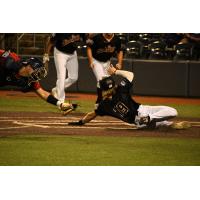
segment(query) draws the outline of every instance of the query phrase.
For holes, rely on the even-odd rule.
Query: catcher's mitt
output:
[[[79,126],[84,125],[84,124],[82,120],[77,121],[69,122],[68,125],[75,126]]]
[[[64,115],[66,115],[70,113],[75,110],[78,106],[79,105],[74,103],[72,104],[67,103],[63,103],[60,105],[61,113]]]

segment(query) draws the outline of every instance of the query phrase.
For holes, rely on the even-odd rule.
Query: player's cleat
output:
[[[57,90],[55,86],[54,88],[52,88],[51,94],[56,98],[58,99]]]
[[[174,129],[178,129],[176,130],[183,129],[187,129],[191,127],[191,126],[190,122],[184,121],[180,122],[175,122],[170,126]]]
[[[147,125],[147,129],[155,129],[156,127],[156,123],[153,119],[153,121],[150,121]]]
[[[150,117],[148,116],[142,116],[144,117],[140,117],[139,121],[139,125],[149,125],[150,121]]]

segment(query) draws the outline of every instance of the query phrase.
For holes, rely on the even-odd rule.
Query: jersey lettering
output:
[[[118,112],[121,116],[122,117],[123,117],[129,112],[129,108],[123,103],[121,101],[117,102],[118,103],[114,106],[113,110],[114,112]]]
[[[108,47],[98,49],[97,52],[97,54],[104,53],[113,53],[115,51],[115,47],[113,47],[109,45]]]

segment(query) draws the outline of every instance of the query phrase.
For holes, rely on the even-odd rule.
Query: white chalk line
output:
[[[103,120],[94,120],[87,124],[88,125],[80,126],[70,126],[66,123],[73,121],[76,121],[80,119],[79,117],[69,117],[65,119],[63,117],[25,117],[19,116],[13,118],[21,119],[24,121],[13,120],[12,118],[14,117],[0,117],[0,122],[11,122],[14,124],[20,125],[18,126],[4,127],[0,127],[0,130],[16,129],[23,128],[37,127],[42,128],[50,128],[71,129],[101,129],[120,130],[131,130],[138,129],[134,125],[119,121],[115,120],[111,120],[107,121]],[[191,123],[193,127],[200,127],[200,122],[195,122],[193,121],[189,123]],[[43,120],[38,120],[39,119],[56,119],[52,122],[48,120],[47,121]],[[130,126],[128,127],[109,127],[109,125],[115,126]],[[31,120],[29,119],[31,118],[32,119],[37,118],[37,120]],[[62,125],[60,126],[51,126],[53,125]]]
[[[29,127],[27,126],[32,127],[36,127],[45,128],[49,128],[51,127],[47,126],[35,124],[24,122],[13,121],[14,124],[23,125],[21,126],[25,126]]]
[[[94,120],[86,125],[82,126],[70,126],[69,127],[68,122],[75,121],[79,120],[81,118],[75,117],[71,117],[64,120],[55,120],[52,122],[50,121],[38,120],[38,118],[43,119],[47,119],[44,117],[37,117],[37,120],[30,120],[30,116],[26,119],[23,118],[25,117],[17,117],[17,119],[21,119],[24,121],[12,120],[10,119],[13,117],[5,117],[8,119],[0,119],[0,121],[4,122],[9,121],[7,122],[12,122],[13,124],[22,125],[18,127],[0,127],[0,130],[4,130],[18,128],[28,128],[33,127],[46,128],[50,128],[70,129],[111,129],[118,130],[116,129],[123,130],[127,129],[127,128],[119,127],[108,127],[108,125],[114,125],[118,126],[125,125],[131,126],[134,128],[128,128],[129,129],[135,129],[135,126],[124,122],[113,120],[108,121],[100,120]],[[51,126],[53,125],[62,125],[60,126]],[[53,117],[53,118],[54,119],[58,119],[57,117]],[[48,118],[52,118],[52,117],[48,117]],[[106,127],[104,126],[107,125]]]
[[[26,128],[31,126],[28,126],[24,125],[26,126],[22,126],[12,127],[0,127],[0,130],[6,130],[13,129]]]

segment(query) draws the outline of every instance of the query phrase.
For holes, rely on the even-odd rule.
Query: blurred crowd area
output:
[[[121,41],[124,52],[124,58],[138,59],[159,60],[200,60],[200,34],[196,33],[116,33],[119,37]],[[3,49],[14,51],[21,55],[43,55],[46,41],[47,37],[51,34],[45,33],[0,33],[0,48]],[[78,48],[77,50],[78,56],[86,57],[86,39],[78,43],[77,44]]]

